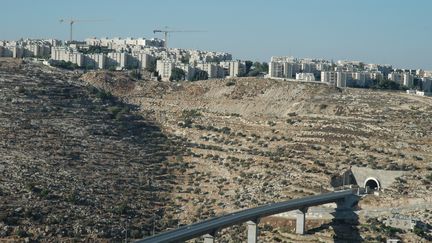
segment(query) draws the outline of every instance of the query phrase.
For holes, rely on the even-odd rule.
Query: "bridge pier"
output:
[[[209,234],[207,234],[203,236],[204,238],[204,243],[214,243],[214,236]]]
[[[256,221],[247,221],[247,231],[248,229],[247,238],[247,242],[250,243],[257,243],[258,241],[258,237],[259,231],[258,226],[259,220],[254,220]]]
[[[296,216],[296,234],[298,234],[303,235],[305,232],[305,215],[308,209],[309,208],[303,208],[298,210],[299,212]]]

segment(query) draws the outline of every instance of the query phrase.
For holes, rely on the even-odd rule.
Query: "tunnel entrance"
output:
[[[374,178],[369,178],[365,180],[364,188],[368,187],[373,190],[379,190],[380,188],[379,181]]]

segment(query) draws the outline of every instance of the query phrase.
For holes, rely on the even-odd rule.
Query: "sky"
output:
[[[65,40],[69,38],[69,25],[58,21],[63,18],[105,20],[98,22],[77,22],[74,26],[74,39],[84,39],[88,37],[127,37],[164,38],[160,33],[154,35],[153,30],[167,27],[178,30],[200,30],[206,32],[172,33],[168,39],[170,47],[230,52],[235,59],[259,61],[269,61],[271,56],[287,56],[321,58],[332,60],[356,60],[371,63],[389,64],[399,68],[406,68],[432,70],[432,22],[431,18],[432,0],[257,0],[71,0],[67,1],[55,0],[0,0],[1,11],[0,18],[0,39],[10,40],[22,38],[57,38]]]

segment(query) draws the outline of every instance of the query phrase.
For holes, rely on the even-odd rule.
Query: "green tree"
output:
[[[78,69],[79,67],[78,65],[73,63],[69,61],[65,62],[67,61],[60,60],[62,61],[53,61],[49,64],[52,66],[53,66],[65,69],[72,70]]]
[[[256,69],[252,69],[254,70],[249,71],[247,75],[247,76],[251,77],[255,77],[259,75],[260,73],[260,71]]]
[[[175,81],[184,80],[186,76],[186,74],[184,70],[179,68],[174,68],[171,70],[171,74],[170,81]]]
[[[245,68],[246,74],[250,72],[248,71],[250,71],[253,64],[253,62],[248,60],[249,61],[245,61]]]
[[[374,86],[373,88],[381,89],[394,90],[399,90],[404,89],[404,87],[398,83],[384,78],[384,79],[377,80],[377,82]]]
[[[192,81],[203,80],[207,80],[208,78],[208,73],[205,71],[201,70],[197,70],[191,80]]]
[[[255,62],[254,65],[260,72],[268,73],[269,66],[267,62],[261,62],[263,63]]]
[[[250,70],[247,74],[247,76],[258,76],[262,73],[268,73],[268,64],[265,62],[262,63],[258,62],[254,62]]]

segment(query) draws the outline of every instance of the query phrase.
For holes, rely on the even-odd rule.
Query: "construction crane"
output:
[[[171,30],[167,28],[169,27],[165,27],[165,29],[159,29],[153,30],[153,32],[154,34],[159,33],[164,33],[164,47],[167,48],[168,36],[169,33],[178,32],[205,32],[207,31],[197,30]]]
[[[64,22],[69,23],[70,27],[70,40],[72,43],[73,39],[73,25],[78,22],[97,22],[108,21],[105,19],[61,19],[59,20],[62,24]]]

